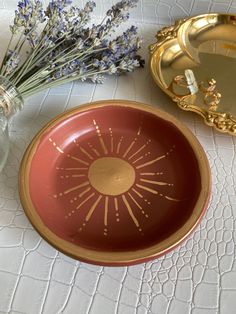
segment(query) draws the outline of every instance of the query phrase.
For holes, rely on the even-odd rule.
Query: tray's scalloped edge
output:
[[[223,133],[228,133],[232,135],[236,135],[236,118],[231,114],[227,112],[220,112],[207,110],[188,102],[187,97],[183,97],[171,96],[169,92],[166,89],[155,76],[155,72],[152,67],[152,62],[150,62],[150,66],[151,73],[156,83],[167,95],[171,97],[174,102],[176,102],[179,107],[180,108],[186,111],[191,111],[196,113],[200,115],[204,118],[204,122],[208,125],[213,127],[217,130]],[[190,19],[181,19],[176,21],[174,25],[164,27],[157,32],[156,37],[157,41],[149,46],[150,56],[151,54],[150,61],[151,61],[154,54],[156,50],[160,49],[163,44],[170,40],[178,38],[178,32],[180,28],[185,22]],[[211,15],[216,13],[210,13]],[[191,17],[191,19],[195,17]]]
[[[196,113],[202,116],[203,117],[206,124],[213,127],[219,131],[225,133],[229,133],[233,135],[236,135],[236,120],[230,113],[220,112],[205,110],[204,109],[194,105],[190,104],[186,99],[182,98],[173,97],[172,100],[177,103],[178,107],[186,111],[191,111]]]
[[[186,20],[187,19],[180,19],[176,21],[175,24],[170,26],[164,27],[157,32],[156,36],[157,42],[150,45],[149,46],[149,50],[152,55],[155,51],[157,49],[164,43],[169,40],[176,38],[177,38],[179,29]]]

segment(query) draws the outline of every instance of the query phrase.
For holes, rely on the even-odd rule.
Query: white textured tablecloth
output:
[[[11,130],[11,152],[6,166],[0,177],[0,313],[52,314],[56,313],[83,314],[87,313],[96,314],[144,314],[148,313],[163,314],[167,313],[182,314],[211,314],[215,313],[228,314],[236,313],[236,256],[235,252],[236,238],[236,138],[227,135],[223,135],[204,125],[202,121],[197,115],[181,111],[154,85],[147,64],[145,69],[123,77],[109,77],[104,85],[94,85],[86,83],[74,83],[43,92],[28,99],[22,112],[15,118]],[[189,239],[179,247],[167,255],[146,264],[131,267],[115,268],[98,267],[76,261],[65,256],[54,249],[43,240],[32,227],[25,215],[20,203],[18,195],[17,179],[20,161],[27,145],[38,130],[54,116],[67,109],[83,103],[106,98],[120,98],[149,103],[174,115],[190,128],[202,144],[210,161],[213,183],[213,193],[209,208],[201,224]],[[183,1],[148,1],[143,0],[133,16],[145,40],[143,44],[143,55],[148,56],[147,45],[153,42],[156,31],[160,27],[157,23],[170,23],[176,17],[212,10],[227,11],[236,11],[236,1]],[[8,23],[13,11],[0,9],[1,27]],[[0,1],[0,7],[12,9],[17,1]],[[97,1],[101,10],[112,1]],[[6,36],[1,29],[0,38]],[[1,47],[6,43],[1,38]]]

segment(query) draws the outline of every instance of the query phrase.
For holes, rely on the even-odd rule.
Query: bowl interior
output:
[[[55,124],[42,133],[37,146],[33,153],[29,175],[29,192],[32,203],[44,224],[48,228],[60,238],[86,248],[99,251],[127,251],[141,249],[162,241],[174,233],[184,225],[192,214],[202,187],[199,166],[191,145],[180,131],[174,124],[141,109],[115,105],[111,105],[77,112]]]

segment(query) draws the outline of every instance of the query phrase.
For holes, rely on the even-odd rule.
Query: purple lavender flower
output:
[[[79,32],[84,25],[88,23],[90,19],[90,15],[96,5],[94,1],[90,1],[86,3],[84,9],[80,9],[70,5],[73,1],[60,1],[52,0],[49,4],[45,15],[49,18],[48,23],[49,32],[54,41],[61,37],[62,35],[75,34]]]
[[[20,60],[20,55],[15,52],[11,50],[9,50],[6,57],[5,70],[5,75],[9,75],[10,74],[18,67]]]
[[[20,1],[18,4],[18,10],[15,11],[15,15],[14,24],[11,28],[12,33],[17,33],[22,27],[24,28],[24,32],[26,35],[34,29],[39,24],[37,23],[42,23],[45,21],[45,17],[42,4],[41,1],[35,0],[23,0],[25,1]]]
[[[89,77],[89,79],[94,83],[96,83],[100,84],[104,82],[104,76],[100,74],[95,74]]]
[[[137,61],[139,60],[134,59],[130,59],[126,60],[124,59],[120,62],[119,67],[119,69],[126,72],[130,72],[134,70],[135,68],[140,66],[139,62]]]
[[[126,21],[129,17],[129,13],[127,11],[131,8],[135,7],[137,4],[138,0],[123,0],[113,5],[111,9],[107,11],[107,16],[111,18],[108,20],[108,24],[109,24],[112,26],[119,26],[121,22],[122,22]]]
[[[12,38],[9,44],[8,50],[1,69],[0,74],[8,75],[16,86],[24,96],[47,87],[54,86],[55,84],[77,79],[83,81],[88,79],[96,83],[102,83],[105,75],[118,75],[127,72],[131,72],[136,68],[142,66],[144,62],[141,57],[137,54],[140,47],[141,39],[137,34],[137,28],[132,26],[126,30],[123,34],[111,39],[111,35],[115,31],[118,26],[129,18],[129,9],[137,5],[138,0],[123,0],[114,5],[107,11],[106,16],[102,23],[96,25],[88,26],[93,11],[96,5],[94,1],[88,1],[82,9],[72,5],[72,0],[50,0],[45,12],[41,0],[24,0],[18,2],[18,7],[15,13],[14,25],[11,26]],[[19,59],[21,48],[27,43],[31,48],[29,56],[25,62],[19,63]],[[15,46],[15,50],[11,50],[12,39],[16,33],[21,33]]]
[[[60,15],[66,7],[70,5],[72,2],[72,0],[52,0],[49,4],[47,9],[46,14],[49,18],[54,16],[55,15]]]

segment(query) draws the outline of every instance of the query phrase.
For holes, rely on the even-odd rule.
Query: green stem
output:
[[[95,53],[106,50],[108,48],[102,48],[94,50],[91,49],[95,48],[93,46],[91,47],[79,55],[76,54],[75,53],[73,58],[67,61],[53,69],[47,73],[47,75],[51,74],[56,71],[63,67],[69,63],[81,57],[83,58],[79,59],[82,61],[84,60],[83,56],[84,57],[86,58],[92,54],[93,53]],[[31,76],[21,84],[17,87],[19,88],[29,87],[33,85],[36,80],[42,76],[43,71],[46,71],[50,66],[51,65],[46,65],[46,66],[42,68],[33,75]],[[60,59],[56,61],[58,62],[62,59]],[[90,51],[91,51],[91,53],[87,53]],[[73,56],[72,54],[71,58]]]
[[[46,88],[51,88],[56,86],[60,83],[61,84],[63,84],[77,80],[83,77],[85,75],[81,75],[80,73],[80,75],[72,77],[70,76],[56,80],[51,83],[47,83],[43,85],[38,86],[33,89],[22,90],[22,91],[19,89],[20,92],[23,97],[24,98],[29,96],[37,92],[39,92],[45,89]],[[109,70],[105,70],[97,72],[95,71],[91,72],[88,74],[86,74],[86,78],[87,78],[95,74],[98,74],[105,73]]]
[[[61,45],[66,38],[66,35],[62,42],[60,37],[60,39],[58,39],[60,42],[46,53],[46,55],[44,54],[46,49],[41,50],[38,54],[38,52],[43,42],[45,34],[46,34],[45,31],[48,25],[46,25],[43,32],[44,34],[41,39],[40,41],[33,51],[29,59],[23,64],[21,69],[19,73],[14,81],[15,85],[19,82],[26,73],[26,71],[29,71],[33,69],[38,61],[43,59],[52,51],[57,47]],[[42,54],[44,56],[41,58]],[[35,56],[37,56],[36,60],[35,57]]]
[[[46,29],[48,24],[46,24],[42,32],[42,35],[40,41],[35,48],[29,58],[23,64],[19,70],[19,72],[13,80],[13,82],[16,86],[17,84],[25,73],[28,68],[30,63],[34,57],[37,52],[37,51],[40,47],[42,43],[44,38],[45,32]],[[33,30],[32,28],[32,31],[36,29],[36,25]]]
[[[18,85],[17,84],[25,73],[30,63],[35,52],[33,51],[29,58],[29,59],[26,60],[21,69],[16,77],[12,80],[14,85]]]
[[[92,52],[88,54],[87,54],[89,50],[92,50],[90,49],[89,49],[81,54],[82,55],[77,56],[79,55],[74,54],[74,58],[72,55],[71,57],[73,58],[69,60],[54,68],[53,71],[53,72],[60,69],[61,68],[65,66],[71,62],[72,62],[77,59],[86,54],[85,58],[86,57],[91,54],[105,50],[107,48],[101,48],[99,49],[90,51]],[[80,59],[81,62],[84,59]]]
[[[22,41],[22,37],[24,36],[23,32],[22,32],[13,50],[15,54],[16,53],[18,53],[19,54],[21,49],[23,46],[25,42],[25,36]],[[13,71],[11,74],[10,73],[8,78],[10,79],[15,75],[16,71],[14,69]],[[7,69],[5,66],[4,73],[3,75],[5,75]]]
[[[20,36],[14,48],[14,51],[17,51],[23,36],[24,35],[23,32],[20,34]]]
[[[15,79],[17,78],[17,75],[19,75],[21,68],[20,66],[20,68],[13,71],[9,76],[9,80],[12,80],[12,82],[16,80]],[[18,48],[18,53],[19,55],[20,51],[25,43],[26,39],[27,38],[24,38]],[[23,65],[25,64],[24,62]]]
[[[6,50],[3,60],[1,65],[0,72],[2,76],[2,73],[4,66],[5,68],[5,63],[7,56],[8,51],[11,45],[14,35],[15,34],[12,34],[7,47]]]
[[[53,47],[46,53],[46,55],[44,54],[45,50],[41,51],[38,55],[38,58],[34,59],[35,62],[38,62],[45,58],[48,54],[63,43],[67,38],[73,34],[73,32],[74,26],[72,26],[67,33],[66,33],[60,38],[55,41],[56,44],[58,40],[59,41],[61,41]],[[66,50],[70,50],[72,48],[70,47],[67,48],[60,53],[59,55],[65,53]],[[42,37],[42,41],[44,38],[45,37]],[[49,29],[50,31],[50,28]]]
[[[68,52],[66,51],[71,52],[67,55],[69,56],[73,51],[76,51],[76,45],[75,43],[72,47],[68,47],[60,52],[58,55],[56,55],[52,61],[53,62],[57,62],[61,60],[61,58],[59,59],[57,58],[66,54]],[[66,36],[66,35],[70,35],[70,32],[68,32],[68,33],[63,36],[65,36],[64,39],[55,46],[50,49],[47,53],[43,55],[43,54],[44,52],[43,50],[41,54],[39,54],[40,58],[36,59],[34,63],[42,61],[47,55],[59,46],[67,39]],[[84,41],[85,44],[88,39],[88,38]],[[41,55],[42,55],[44,56],[42,58]]]

